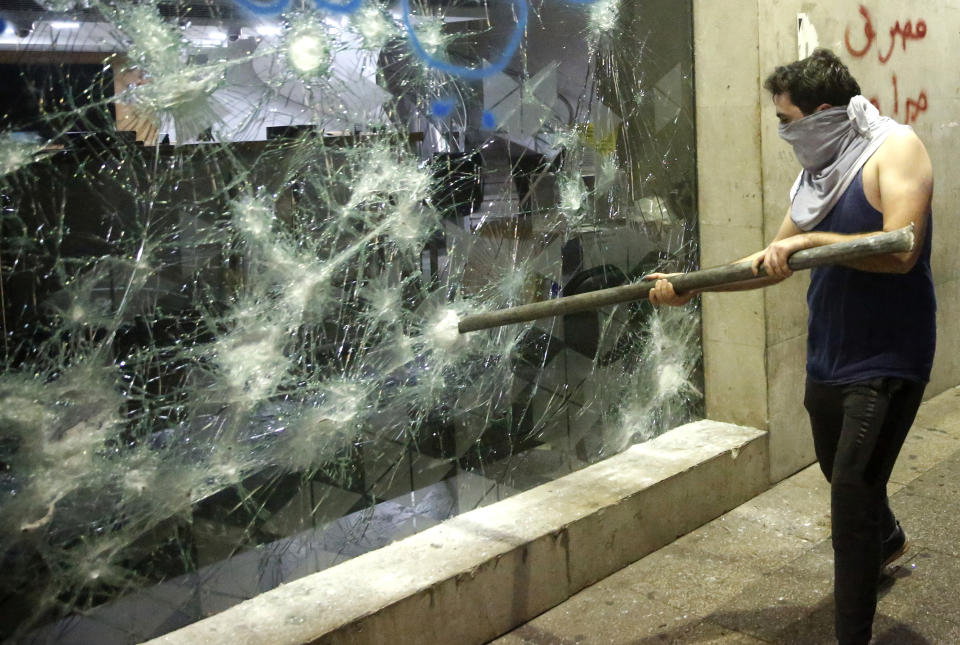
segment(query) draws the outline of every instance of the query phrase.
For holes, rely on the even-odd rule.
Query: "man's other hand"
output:
[[[768,276],[784,279],[790,277],[793,273],[788,264],[789,257],[797,251],[808,247],[807,237],[803,235],[796,235],[772,243],[762,251],[756,253],[749,257],[754,275],[759,275],[759,269],[762,264]]]

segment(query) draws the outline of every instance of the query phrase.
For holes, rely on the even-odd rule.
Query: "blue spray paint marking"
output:
[[[277,0],[271,3],[263,3],[250,0],[235,0],[235,2],[244,8],[257,15],[262,15],[269,16],[276,15],[282,12],[285,7],[289,4],[290,0]]]
[[[234,0],[240,5],[253,13],[258,15],[271,16],[279,14],[290,4],[290,0],[277,0],[265,3],[254,0]],[[314,3],[318,9],[331,11],[337,13],[353,13],[359,8],[364,0],[351,0],[346,3],[329,2],[325,0],[314,0]]]
[[[411,22],[409,0],[401,0],[404,24],[408,33],[413,51],[429,66],[452,75],[472,80],[479,80],[503,71],[519,47],[528,19],[528,9],[527,0],[513,0],[513,4],[517,11],[517,23],[501,55],[490,66],[477,68],[458,66],[435,58],[426,51],[417,37]],[[290,0],[278,0],[263,2],[259,0],[234,0],[238,4],[256,15],[267,16],[278,15],[290,4]],[[361,5],[364,0],[350,0],[345,3],[331,2],[327,0],[313,0],[318,9],[345,14],[354,13]],[[593,4],[599,0],[565,0],[570,3],[586,5]],[[493,117],[484,115],[484,126],[494,121]]]
[[[441,99],[434,102],[431,107],[432,114],[437,117],[442,118],[448,117],[452,112],[455,105],[454,99]]]
[[[491,111],[485,110],[482,115],[482,124],[485,129],[494,129],[496,126],[496,121],[495,117]]]
[[[415,33],[410,18],[410,11],[409,0],[401,0],[403,12],[403,21],[406,27],[413,51],[431,67],[455,76],[473,80],[479,80],[500,72],[505,68],[518,48],[527,23],[528,8],[526,0],[513,0],[518,16],[517,24],[503,52],[497,60],[487,67],[471,68],[456,65],[436,59],[426,52]]]
[[[353,13],[359,8],[363,1],[364,0],[352,0],[344,4],[332,2],[328,2],[324,0],[314,0],[318,9],[324,9],[338,13]]]
[[[263,2],[259,0],[235,0],[237,4],[258,15],[276,15],[280,13],[290,4],[291,0],[276,0],[272,2]],[[330,2],[323,0],[314,0],[317,7],[340,13],[352,13],[361,5],[363,0],[351,0],[345,4]],[[574,4],[593,4],[599,0],[566,0]],[[526,15],[526,6],[522,10]],[[0,27],[4,24],[0,18]],[[405,11],[409,8],[405,4]]]

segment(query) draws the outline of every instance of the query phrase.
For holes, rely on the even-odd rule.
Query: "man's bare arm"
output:
[[[933,173],[931,161],[923,143],[914,133],[909,131],[892,134],[878,153],[883,155],[878,160],[878,180],[884,231],[896,230],[912,223],[914,227],[915,243],[912,251],[866,258],[850,265],[856,268],[867,271],[894,273],[907,273],[914,267],[923,249],[928,229],[933,191]]]

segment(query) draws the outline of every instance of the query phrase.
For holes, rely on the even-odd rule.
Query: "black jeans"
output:
[[[865,645],[870,641],[881,565],[881,542],[895,530],[896,521],[888,505],[886,486],[897,457],[920,404],[925,384],[894,378],[880,378],[867,381],[844,385],[827,385],[807,380],[804,403],[810,417],[816,453],[821,469],[831,485],[831,517],[835,567],[834,588],[837,639],[842,645]]]

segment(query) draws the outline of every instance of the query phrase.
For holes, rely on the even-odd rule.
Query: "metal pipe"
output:
[[[645,299],[653,285],[649,280],[636,283],[497,310],[465,316],[458,323],[459,332],[464,333],[555,316],[587,311],[610,305]],[[825,265],[838,264],[876,255],[911,251],[914,245],[913,224],[894,231],[872,235],[846,242],[841,242],[798,251],[789,257],[788,264],[792,270],[802,270]],[[673,276],[669,280],[678,293],[730,285],[755,279],[767,275],[762,265],[758,275],[754,275],[749,260]]]

